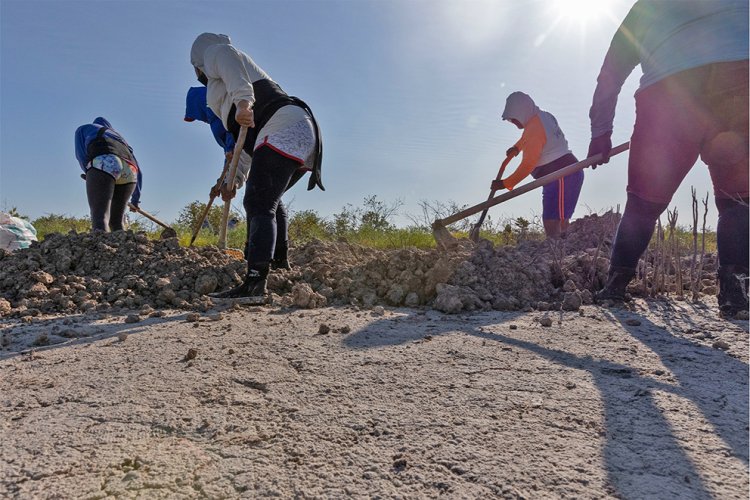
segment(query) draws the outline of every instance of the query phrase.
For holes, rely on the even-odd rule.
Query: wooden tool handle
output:
[[[190,242],[189,241],[189,246],[192,246],[209,212],[215,198],[215,196],[211,196],[201,216],[197,222],[196,226],[193,231]]]
[[[216,195],[211,195],[209,201],[206,206],[193,231],[189,245],[191,247],[194,243],[195,240],[205,220],[216,197]],[[212,188],[212,193],[214,189],[219,189],[225,177],[229,167],[229,161],[226,159],[223,165],[222,171],[217,182],[217,185]]]
[[[446,218],[437,220],[433,224],[433,226],[443,227],[472,215],[521,195],[566,176],[598,163],[602,160],[602,155],[599,154],[563,168],[526,184],[506,193],[504,193],[485,202],[472,206]],[[629,149],[629,141],[611,149],[609,156],[612,157]]]
[[[149,213],[137,207],[131,203],[127,203],[130,209],[140,214],[159,225],[165,228],[169,229],[171,227],[165,223]]]
[[[228,186],[235,181],[234,180],[238,165],[247,134],[247,127],[241,126],[239,136],[234,149],[231,166],[224,181]],[[231,203],[232,200],[225,202],[222,217],[218,246],[222,249],[226,247],[227,226]]]
[[[497,175],[496,180],[501,180],[505,170],[507,166],[511,160],[514,156],[507,156],[503,162],[501,166]],[[478,221],[475,225],[476,228],[479,228],[483,223],[484,219],[485,219],[489,209],[487,206],[482,212]],[[497,190],[492,189],[488,197],[488,201],[492,199],[497,191]]]

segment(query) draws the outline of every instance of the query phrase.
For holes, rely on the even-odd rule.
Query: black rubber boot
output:
[[[748,299],[748,268],[744,267],[727,265],[728,266],[720,266],[717,273],[719,285],[718,299],[721,316],[728,319],[734,319],[738,313],[743,312],[747,313],[749,308]]]
[[[606,301],[622,302],[627,300],[626,293],[626,287],[634,276],[635,272],[635,268],[611,266],[608,273],[608,279],[604,288],[595,294],[595,301],[599,303]]]
[[[246,305],[260,305],[268,302],[266,286],[269,269],[269,263],[251,265],[248,273],[243,283],[227,291],[209,294],[212,299],[217,302],[231,302]]]

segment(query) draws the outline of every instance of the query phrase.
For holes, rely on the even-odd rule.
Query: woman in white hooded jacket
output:
[[[322,144],[319,129],[309,107],[300,99],[287,95],[249,56],[233,47],[227,35],[204,33],[197,37],[191,48],[191,61],[199,81],[207,86],[207,104],[221,119],[225,128],[238,138],[240,126],[248,127],[248,134],[242,150],[252,156],[243,203],[247,213],[248,241],[245,253],[248,263],[248,273],[242,284],[229,290],[210,295],[215,299],[226,299],[251,304],[263,303],[266,299],[266,280],[271,267],[288,267],[287,254],[288,245],[286,214],[281,197],[306,171],[312,171],[308,191],[316,186],[322,189],[320,166],[322,158]],[[222,196],[225,200],[233,198],[236,193],[236,185],[222,187]]]

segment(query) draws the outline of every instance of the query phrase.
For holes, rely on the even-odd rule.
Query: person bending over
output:
[[[92,226],[92,231],[102,231],[106,232],[124,229],[126,210],[129,198],[132,205],[137,208],[139,206],[142,181],[141,169],[130,146],[105,118],[97,117],[92,123],[80,126],[75,133],[75,154],[83,173],[82,177],[85,181]]]
[[[197,37],[191,48],[190,57],[196,76],[207,88],[207,104],[237,140],[241,126],[249,127],[243,150],[253,158],[248,175],[243,203],[247,216],[248,245],[246,251],[248,266],[247,274],[242,284],[229,290],[210,295],[213,299],[230,300],[251,304],[265,303],[267,278],[273,258],[286,259],[288,244],[286,217],[281,198],[284,192],[306,172],[311,171],[308,190],[318,187],[324,190],[321,179],[322,143],[319,129],[310,109],[302,100],[288,95],[246,54],[236,49],[226,35],[203,33]],[[222,186],[222,197],[226,200],[235,197],[236,187],[230,183]],[[283,223],[278,223],[277,214],[281,210]]]
[[[521,138],[516,144],[507,150],[507,156],[513,157],[523,152],[522,161],[514,173],[505,179],[492,181],[492,189],[512,189],[521,181],[530,174],[536,179],[549,174],[578,161],[569,148],[567,141],[555,118],[551,113],[539,109],[530,96],[522,92],[514,92],[508,96],[502,118],[510,122],[523,131]],[[542,219],[547,238],[557,239],[565,236],[571,218],[574,212],[584,179],[583,171],[579,171],[544,186],[542,194],[543,208]]]

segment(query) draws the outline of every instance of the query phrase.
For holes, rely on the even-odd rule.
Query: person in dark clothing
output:
[[[700,0],[639,0],[631,9],[614,36],[599,75],[590,113],[592,134],[588,157],[602,153],[606,162],[609,154],[617,97],[624,82],[636,65],[641,64],[643,75],[636,96],[636,119],[630,145],[626,207],[614,241],[607,284],[596,296],[598,300],[623,300],[627,286],[634,275],[638,260],[649,244],[657,218],[664,212],[681,182],[699,157],[708,165],[719,215],[717,228],[719,303],[722,316],[733,317],[739,312],[748,310],[747,288],[749,259],[748,162],[748,0],[726,0],[719,2]]]
[[[320,131],[309,107],[299,99],[288,95],[248,56],[231,45],[229,36],[209,33],[204,33],[197,37],[191,49],[191,62],[199,81],[207,86],[207,104],[237,140],[241,125],[249,130],[242,150],[252,157],[243,203],[247,213],[248,235],[247,255],[248,267],[247,276],[242,284],[227,291],[211,294],[214,299],[235,301],[250,304],[258,304],[266,301],[266,283],[273,261],[286,262],[287,243],[286,224],[278,224],[278,212],[285,213],[280,197],[306,172],[312,172],[307,189],[323,188],[321,180],[322,141]],[[236,186],[230,182],[222,187],[222,197],[225,201],[236,196]]]
[[[119,133],[113,129],[110,123],[104,117],[97,117],[92,123],[81,126],[75,131],[75,151],[76,157],[83,172],[82,176],[86,183],[86,189],[93,231],[102,231],[106,232],[124,229],[126,211],[128,200],[135,207],[139,206],[142,181],[141,169],[134,155],[133,150]]]

